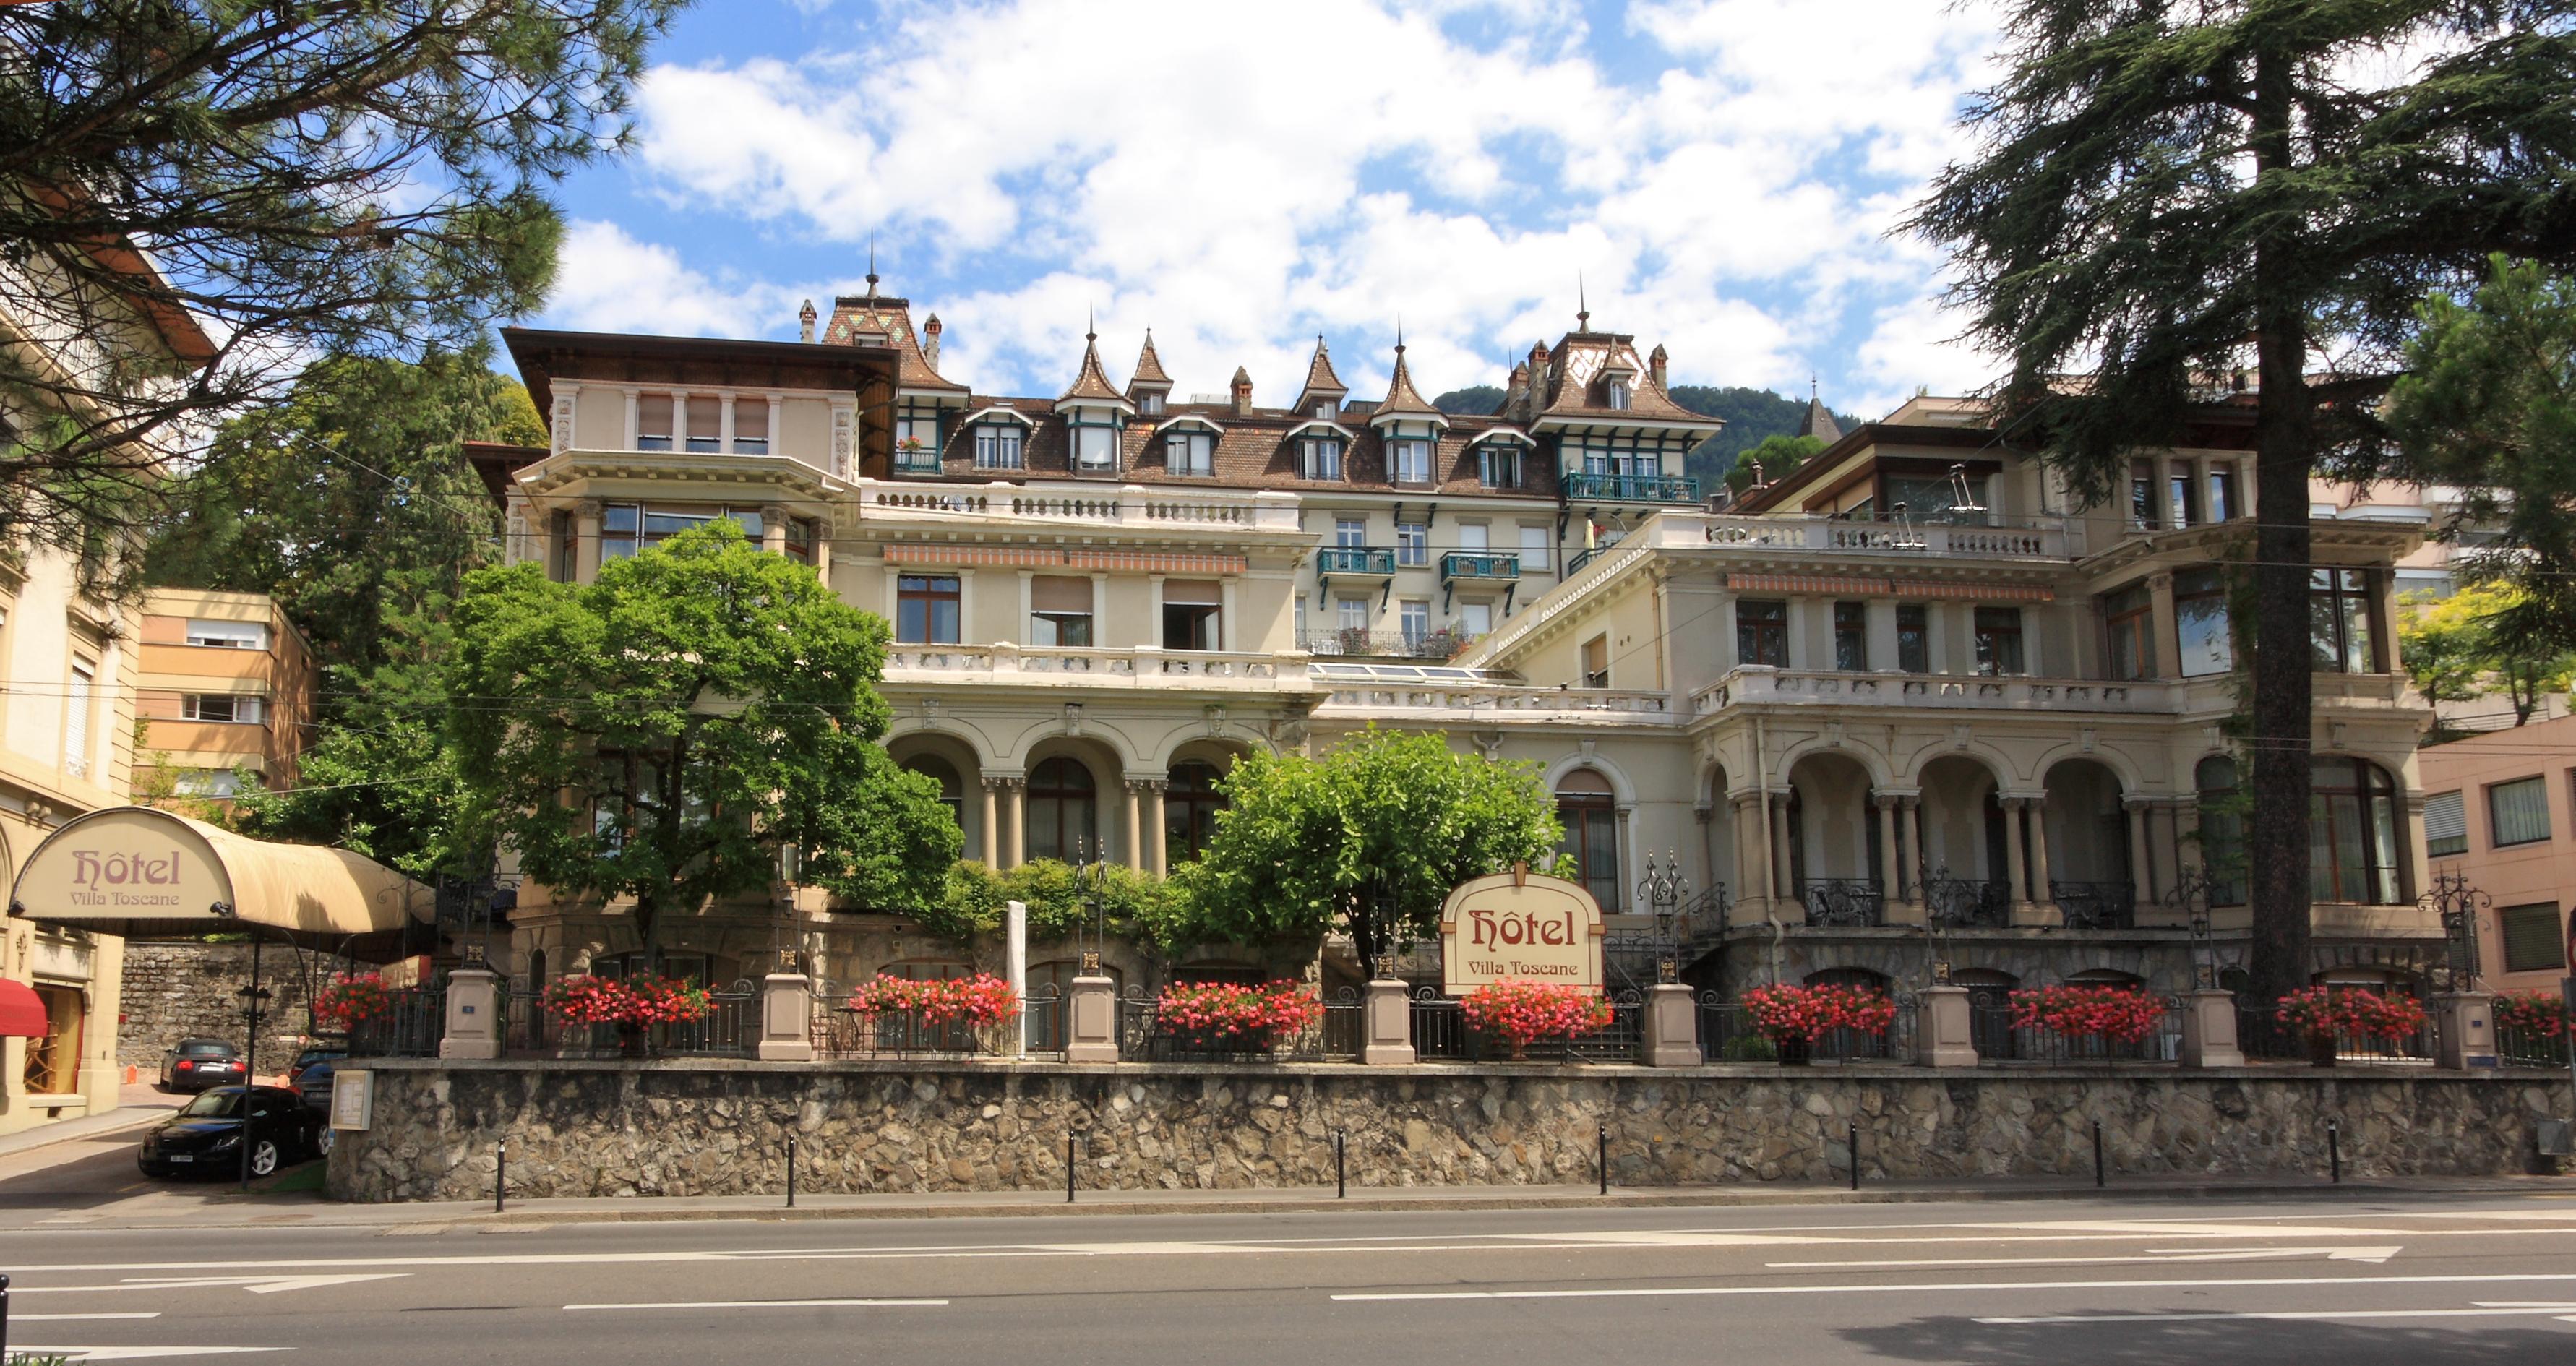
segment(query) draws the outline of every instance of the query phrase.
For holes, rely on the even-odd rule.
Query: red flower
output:
[[[1244,1051],[1267,1051],[1281,1040],[1321,1021],[1325,1010],[1321,1001],[1306,994],[1296,982],[1275,981],[1257,986],[1233,983],[1171,983],[1158,995],[1155,1008],[1158,1027],[1198,1045]]]
[[[1613,1020],[1613,1007],[1596,991],[1566,985],[1521,979],[1504,979],[1475,989],[1461,999],[1462,1012],[1479,1030],[1501,1036],[1519,1047],[1544,1037],[1572,1038],[1604,1028]]]
[[[2095,1037],[2124,1042],[2140,1042],[2156,1033],[2168,1009],[2164,999],[2125,985],[2079,986],[2070,985],[2013,991],[2010,995],[2011,1023],[2015,1029],[2047,1031],[2073,1037]]]
[[[2342,1034],[2372,1037],[2392,1042],[2416,1035],[2427,1021],[2422,1004],[2407,996],[2383,994],[2366,988],[2318,985],[2287,994],[2276,1005],[2276,1019],[2283,1025],[2311,1038],[2329,1038]]]
[[[393,994],[376,972],[340,975],[316,994],[310,1009],[316,1024],[337,1031],[346,1031],[354,1024],[389,1013]]]
[[[1896,1006],[1888,994],[1867,987],[1831,985],[1797,986],[1783,984],[1750,989],[1740,998],[1756,1028],[1775,1043],[1801,1038],[1813,1042],[1843,1028],[1864,1034],[1883,1035],[1894,1022]]]

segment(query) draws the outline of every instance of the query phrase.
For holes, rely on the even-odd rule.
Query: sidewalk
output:
[[[104,1114],[48,1123],[0,1136],[0,1160],[55,1145],[113,1134],[158,1122],[193,1098],[185,1094],[164,1093],[150,1083],[127,1083],[120,1088],[119,1108]]]

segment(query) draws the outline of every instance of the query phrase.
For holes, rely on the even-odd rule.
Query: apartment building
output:
[[[135,689],[139,755],[133,784],[137,798],[160,795],[221,801],[237,796],[244,781],[265,789],[293,786],[297,757],[309,741],[316,677],[307,643],[267,594],[162,588],[152,590],[142,604]]]
[[[1265,406],[1240,368],[1227,394],[1179,401],[1149,337],[1122,386],[1090,336],[1055,396],[978,395],[938,371],[942,325],[871,285],[785,344],[511,331],[504,335],[552,427],[548,449],[474,452],[508,518],[511,552],[572,580],[689,525],[729,516],[893,624],[891,752],[941,784],[974,856],[997,866],[1093,853],[1162,872],[1204,845],[1225,767],[1252,749],[1316,749],[1367,725],[1442,731],[1461,750],[1537,764],[1558,799],[1570,850],[1631,951],[1655,924],[1635,888],[1645,858],[1672,854],[1691,880],[1690,976],[1712,987],[1837,973],[1919,983],[1936,959],[1971,984],[2107,975],[2172,988],[2241,960],[2249,921],[2230,864],[2237,772],[2223,724],[2238,706],[2222,566],[2251,540],[2245,409],[2218,400],[2190,445],[2139,465],[2130,504],[2086,510],[1963,400],[1920,399],[1718,513],[1681,472],[1684,453],[1718,426],[1670,401],[1667,356],[1588,318],[1514,367],[1496,414],[1444,415],[1423,399],[1397,338],[1384,395],[1354,399],[1322,338],[1288,403]],[[2320,521],[2318,702],[2318,972],[2414,981],[2440,948],[2412,900],[2423,879],[2415,736],[2426,715],[2394,666],[2390,566],[2421,542],[2421,513]],[[631,947],[613,907],[550,906],[542,888],[522,890],[517,947],[562,969]],[[846,980],[933,946],[842,932],[869,916],[798,897],[827,975]],[[709,913],[698,941],[718,976],[751,964],[778,923],[768,904]]]
[[[2563,718],[2481,734],[2426,748],[2421,756],[2427,854],[2434,873],[2462,876],[2477,891],[2478,969],[2485,986],[2500,990],[2557,990],[2568,969],[2576,906],[2576,718]]]

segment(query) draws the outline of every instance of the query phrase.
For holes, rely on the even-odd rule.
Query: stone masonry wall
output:
[[[237,993],[250,982],[249,944],[129,940],[122,974],[124,1019],[118,1034],[118,1062],[144,1069],[146,1081],[156,1074],[163,1051],[181,1038],[206,1035],[241,1043],[245,1003]],[[291,1057],[292,1039],[304,1028],[304,992],[294,950],[272,943],[261,950],[261,984],[273,993],[263,1014],[261,1065],[264,1073],[280,1069]]]
[[[783,1190],[783,1138],[799,1136],[799,1189],[831,1192],[1061,1189],[1066,1135],[1076,1134],[1078,1179],[1085,1188],[1231,1188],[1330,1185],[1333,1132],[1346,1130],[1352,1186],[1559,1184],[1592,1180],[1597,1125],[1608,1126],[1613,1182],[1628,1186],[1842,1178],[1848,1125],[1858,1123],[1865,1179],[2089,1173],[2092,1121],[2099,1118],[2114,1171],[2215,1174],[2323,1173],[2328,1119],[2340,1121],[2342,1162],[2353,1175],[2470,1175],[2533,1170],[2536,1120],[2566,1112],[2567,1080],[2544,1073],[2444,1073],[2412,1068],[2251,1068],[2195,1073],[2041,1069],[1938,1074],[1915,1068],[1417,1067],[1398,1073],[1341,1066],[1117,1066],[417,1060],[376,1062],[372,1130],[344,1133],[329,1162],[328,1189],[337,1198],[365,1201],[489,1198],[496,1140],[507,1137],[509,1191],[521,1197],[751,1194]]]

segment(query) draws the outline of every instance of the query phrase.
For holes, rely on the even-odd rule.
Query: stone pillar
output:
[[[1918,1003],[1918,1064],[1931,1067],[1975,1067],[1978,1061],[1973,1038],[1969,991],[1964,987],[1936,985],[1923,990]]]
[[[1767,889],[1760,880],[1766,875],[1767,859],[1760,856],[1755,840],[1761,818],[1756,808],[1759,797],[1751,795],[1738,795],[1730,798],[1733,817],[1730,823],[1736,873],[1735,894],[1729,923],[1754,923],[1760,919],[1762,909],[1767,903]]]
[[[1691,988],[1682,984],[1665,983],[1649,987],[1643,1015],[1643,1063],[1650,1067],[1696,1067],[1706,1062],[1697,1038],[1697,1024]]]
[[[1142,784],[1135,781],[1125,782],[1126,866],[1140,872],[1145,869],[1142,824]]]
[[[765,978],[762,999],[761,1032],[755,1055],[762,1060],[810,1061],[814,1056],[810,1031],[811,980],[802,973],[772,973]]]
[[[2127,818],[2134,905],[2142,913],[2154,905],[2156,899],[2148,818],[2149,804],[2145,798],[2127,798],[2123,803]]]
[[[2437,1028],[2438,1064],[2445,1068],[2495,1068],[2499,1063],[2490,992],[2471,991],[2436,994],[2432,1004]]]
[[[1998,800],[2003,814],[2006,839],[2006,868],[2009,890],[2010,913],[2016,921],[2028,911],[2030,900],[2026,883],[2023,843],[2023,800],[2016,797],[2006,797]]]
[[[990,869],[999,869],[1000,843],[998,824],[999,806],[997,795],[999,780],[987,777],[980,780],[982,796],[980,811],[980,842],[982,862]]]
[[[444,1059],[497,1059],[501,1053],[498,976],[484,967],[459,968],[450,974],[445,999],[445,1021],[439,1056]]]
[[[2187,1068],[2240,1066],[2246,1063],[2238,1040],[2236,1000],[2231,992],[2210,988],[2202,988],[2183,994],[2184,1010],[2180,1065]]]
[[[1114,981],[1105,976],[1078,976],[1071,982],[1067,1003],[1068,1036],[1064,1060],[1070,1063],[1114,1063],[1119,1059]]]
[[[601,559],[601,531],[602,507],[598,500],[586,499],[575,503],[575,547],[574,582],[586,584],[595,580]]]
[[[1793,885],[1795,864],[1791,856],[1788,814],[1788,796],[1774,792],[1767,797],[1772,806],[1771,823],[1771,851],[1770,868],[1773,895],[1804,904],[1800,890]]]
[[[1411,1036],[1411,1015],[1407,984],[1399,980],[1372,980],[1363,987],[1364,1039],[1360,1062],[1366,1066],[1411,1066],[1418,1060]]]
[[[2010,922],[2017,926],[2052,926],[2063,924],[2063,913],[2054,901],[2045,819],[2045,796],[2023,799],[2029,822],[2030,874],[2030,897],[2028,913],[2015,913]]]
[[[1150,781],[1145,784],[1148,819],[1146,841],[1146,859],[1152,873],[1158,877],[1168,875],[1167,835],[1166,782]]]
[[[1885,924],[1911,924],[1924,923],[1913,912],[1913,904],[1904,895],[1903,865],[1898,840],[1897,810],[1900,799],[1893,794],[1872,794],[1878,814],[1881,853],[1879,874],[1882,882],[1883,912]]]
[[[1024,783],[1019,777],[1004,778],[1008,804],[1007,815],[1008,833],[1005,847],[1006,867],[1016,867],[1025,861],[1026,831],[1026,796]]]
[[[1930,873],[1931,865],[1926,853],[1922,799],[1919,793],[1903,798],[1900,819],[1900,825],[1907,841],[1910,866],[1915,881],[1907,901],[1914,923],[1928,923],[1928,904],[1925,899],[1923,881]]]
[[[2424,826],[2426,794],[2419,791],[2400,794],[2404,810],[2404,832],[2402,845],[2400,898],[2409,901],[2429,890],[2427,863],[2427,838]]]
[[[783,509],[770,509],[763,512],[763,523],[760,547],[765,552],[782,555],[786,552],[789,516]],[[730,414],[729,400],[725,411]]]

